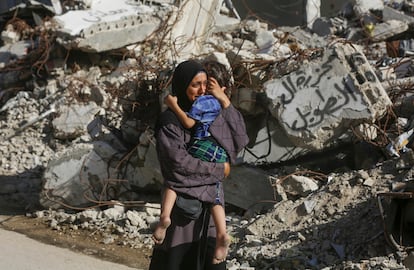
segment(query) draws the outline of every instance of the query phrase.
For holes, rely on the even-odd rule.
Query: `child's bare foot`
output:
[[[152,238],[155,243],[155,244],[159,245],[163,243],[166,233],[167,228],[170,226],[171,222],[171,221],[170,217],[161,217],[159,222],[156,227],[152,236]]]
[[[225,235],[218,237],[217,236],[216,243],[215,251],[214,253],[213,264],[218,264],[223,262],[227,260],[226,259],[231,240],[228,234],[225,234]]]

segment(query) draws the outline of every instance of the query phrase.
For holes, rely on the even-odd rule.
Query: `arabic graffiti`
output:
[[[315,81],[311,83],[312,78],[313,80],[312,74],[307,77],[304,71],[298,71],[294,74],[298,76],[295,83],[290,76],[287,78],[287,82],[285,81],[282,82],[283,87],[290,93],[289,97],[286,96],[284,92],[280,97],[282,104],[285,105],[291,102],[298,90],[305,88],[311,87],[315,87],[319,84],[322,77],[332,69],[332,65],[329,62],[335,57],[331,56],[329,60],[322,65],[321,69],[316,69],[315,71],[320,73]]]
[[[324,103],[322,108],[317,107],[311,111],[305,112],[307,113],[302,112],[300,108],[296,108],[296,111],[299,117],[299,122],[298,120],[294,120],[290,128],[295,131],[299,131],[314,127],[320,124],[325,120],[325,116],[330,115],[339,110],[349,103],[351,99],[355,102],[357,98],[353,92],[347,90],[345,81],[341,87],[338,83],[334,83],[334,88],[340,96],[330,96],[326,98],[322,96],[319,90],[314,90],[322,102]]]
[[[335,113],[339,111],[352,102],[357,102],[358,98],[353,89],[346,83],[345,76],[334,75],[332,71],[334,66],[333,62],[336,57],[332,55],[320,67],[316,68],[310,72],[306,72],[302,70],[294,73],[293,75],[283,79],[281,83],[283,91],[279,96],[280,103],[286,108],[290,107],[286,112],[296,113],[298,117],[292,117],[293,121],[288,127],[294,131],[301,131],[321,125],[328,116],[335,116]],[[311,93],[309,97],[305,95],[301,95],[302,102],[291,103],[299,91],[306,91],[302,93]],[[364,63],[364,58],[354,54],[354,56],[358,63]],[[309,103],[303,102],[304,98],[309,98]],[[323,80],[324,89],[320,89],[320,85]],[[307,103],[305,106],[298,105]],[[292,106],[298,106],[293,109]]]
[[[354,67],[355,70],[357,70],[357,67],[366,63],[364,56],[360,53],[358,52],[350,55],[350,60],[348,61],[350,65]]]

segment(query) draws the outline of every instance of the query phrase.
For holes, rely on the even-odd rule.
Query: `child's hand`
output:
[[[220,86],[216,79],[211,77],[211,78],[208,79],[208,83],[207,92],[215,96],[215,94],[220,94],[220,93],[225,91],[226,87],[220,87]]]
[[[164,103],[170,108],[172,108],[176,106],[178,101],[176,96],[168,95],[164,98]]]
[[[207,92],[212,95],[219,100],[223,108],[225,108],[229,106],[230,105],[230,101],[228,97],[225,92],[226,88],[227,87],[220,87],[216,79],[211,77],[208,82],[208,87]]]

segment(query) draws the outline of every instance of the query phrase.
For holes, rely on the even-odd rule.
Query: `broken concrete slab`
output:
[[[122,199],[124,192],[132,192],[138,189],[154,192],[162,187],[162,178],[155,147],[151,142],[151,134],[144,131],[137,146],[131,153],[125,153],[123,146],[114,135],[110,140],[110,134],[106,134],[106,141],[96,141],[89,143],[78,144],[65,150],[49,163],[43,175],[43,188],[40,197],[40,202],[43,207],[56,209],[62,207],[80,207],[103,204],[112,199]]]
[[[246,210],[256,210],[265,209],[273,206],[273,204],[268,201],[274,201],[274,196],[273,189],[268,178],[269,176],[266,172],[258,168],[243,166],[232,166],[230,176],[224,180],[223,183],[225,198],[226,202]]]
[[[407,23],[412,24],[414,23],[414,17],[407,15],[406,14],[387,5],[385,5],[383,11],[383,18],[385,21],[392,20],[399,20]]]
[[[54,130],[54,137],[62,139],[72,139],[86,134],[88,124],[92,122],[95,116],[101,109],[93,101],[85,105],[78,104],[64,105],[58,107],[59,116],[55,118],[52,122]]]
[[[125,0],[115,2],[108,0],[103,0],[98,3],[92,2],[90,9],[70,11],[62,15],[53,18],[58,26],[56,31],[58,35],[57,41],[70,50],[74,48],[89,52],[99,52],[111,50],[148,40],[155,31],[162,31],[162,41],[174,48],[171,53],[179,53],[178,58],[185,59],[198,54],[202,51],[202,44],[214,30],[215,20],[219,14],[221,1],[217,0],[205,2],[195,1],[184,1],[178,7],[166,3],[156,4],[149,0],[149,5]],[[197,12],[197,16],[192,15]]]
[[[384,114],[388,106],[392,104],[380,81],[358,45],[342,44],[337,43],[325,51],[323,55],[318,61],[314,61],[304,65],[298,70],[279,79],[268,80],[264,85],[266,94],[271,101],[269,108],[273,116],[279,120],[284,130],[294,144],[301,147],[313,149],[322,149],[339,136],[347,132],[351,123],[355,125],[363,122],[371,122]]]
[[[109,167],[107,162],[116,151],[112,149],[107,143],[105,147],[108,155],[105,159],[94,150],[95,145],[101,144],[101,149],[103,142],[98,142],[94,144],[77,144],[61,153],[59,157],[49,163],[43,176],[44,187],[40,195],[40,203],[46,208],[59,208],[65,205],[71,207],[80,207],[95,204],[92,200],[101,201],[109,200],[105,187],[109,184],[109,180],[115,178],[114,170]]]
[[[156,157],[155,150],[151,148],[147,156],[147,161],[142,159],[140,164],[135,163],[108,142],[100,141],[79,144],[67,149],[58,155],[58,157],[49,163],[43,175],[43,179],[44,184],[40,197],[40,201],[41,205],[47,208],[59,208],[63,206],[70,207],[83,207],[93,205],[105,204],[109,200],[122,198],[122,194],[126,191],[130,191],[134,188],[148,188],[148,186],[156,186],[161,184],[161,178],[156,179],[160,172],[157,174],[156,170],[159,166],[155,163]]]
[[[128,181],[129,185],[134,188],[150,191],[154,192],[160,190],[162,186],[163,178],[161,174],[161,170],[159,164],[156,151],[154,145],[150,144],[146,146],[141,145],[141,147],[137,149],[138,153],[137,155],[132,156],[130,160],[129,159],[125,171],[125,177]],[[143,158],[139,158],[143,154],[146,156]],[[121,166],[121,171],[123,168]]]
[[[358,17],[363,18],[365,17],[363,16],[370,17],[371,17],[370,13],[375,12],[381,12],[384,8],[384,2],[381,0],[352,0],[353,8],[354,11]]]
[[[407,22],[405,22],[398,20],[388,20],[388,21],[381,23],[376,24],[370,32],[370,36],[374,42],[384,41],[390,38],[399,34],[403,33],[408,30],[409,26]]]
[[[57,41],[69,49],[76,48],[84,51],[93,52],[100,52],[120,48],[127,45],[145,40],[151,34],[160,26],[161,20],[165,15],[163,13],[171,9],[166,6],[149,6],[138,3],[125,0],[116,2],[108,0],[103,0],[98,2],[92,2],[90,9],[69,11],[59,16],[53,18],[58,27],[56,31],[58,35]],[[155,16],[156,13],[161,16]]]
[[[312,192],[318,190],[319,187],[316,181],[312,178],[300,175],[291,175],[283,180],[280,184],[285,190],[286,193],[290,195],[297,196],[302,196],[304,197],[308,195]]]

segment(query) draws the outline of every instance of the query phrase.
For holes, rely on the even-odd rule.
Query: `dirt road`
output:
[[[24,216],[8,216],[0,215],[0,269],[21,270],[75,270],[79,269],[98,270],[118,270],[147,269],[148,263],[148,251],[137,250],[117,245],[112,246],[102,244],[99,239],[91,239],[88,235],[81,232],[75,235],[67,235],[54,231],[32,218],[28,218]]]

